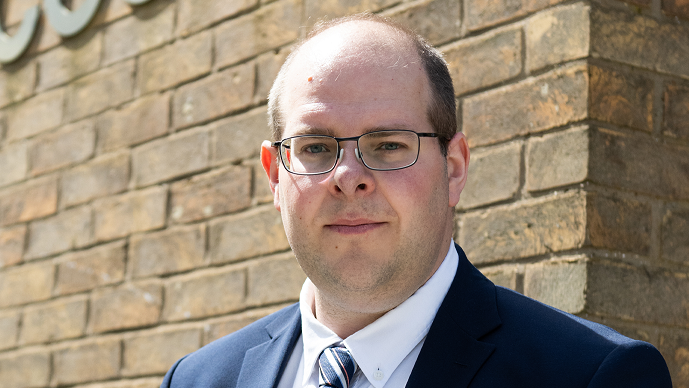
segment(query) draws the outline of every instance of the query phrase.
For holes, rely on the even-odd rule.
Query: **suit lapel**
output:
[[[456,246],[459,256],[459,265],[453,282],[433,322],[407,384],[407,388],[419,388],[431,386],[454,387],[467,387],[477,372],[495,349],[494,345],[482,342],[479,339],[496,328],[501,324],[497,309],[494,285],[469,263],[461,248]]]
[[[268,340],[248,350],[245,356],[236,386],[250,388],[272,388],[276,386],[297,341],[301,333],[301,318],[298,305],[295,305],[289,320],[276,320],[266,326]]]

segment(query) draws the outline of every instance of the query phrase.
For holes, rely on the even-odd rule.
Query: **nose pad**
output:
[[[360,152],[357,147],[354,150],[355,157],[356,155],[357,160],[363,163]],[[340,148],[338,157],[338,161],[341,161],[343,157],[344,152],[344,148]]]

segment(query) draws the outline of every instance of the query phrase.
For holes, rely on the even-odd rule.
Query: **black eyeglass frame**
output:
[[[400,130],[379,130],[368,132],[358,136],[348,137],[334,137],[329,135],[313,134],[298,135],[290,137],[271,143],[271,146],[278,149],[278,154],[282,165],[289,173],[297,175],[319,175],[331,172],[337,165],[340,156],[341,150],[340,142],[345,141],[357,141],[356,156],[362,163],[367,168],[374,171],[390,171],[399,170],[410,167],[417,162],[420,151],[420,137],[438,138],[442,137],[436,133],[421,133],[410,130],[398,129]],[[405,166],[393,168],[374,168],[369,166],[365,161],[359,150],[360,146],[358,142],[361,137],[375,133],[381,133],[383,132],[410,132],[416,134],[418,144],[416,158],[415,156],[414,161]],[[328,137],[336,140],[337,144],[337,156],[332,167],[326,171],[314,173],[303,173],[291,171],[286,165],[281,147],[283,142],[296,138],[302,138],[305,137]]]

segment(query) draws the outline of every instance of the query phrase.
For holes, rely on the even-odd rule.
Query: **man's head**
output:
[[[448,137],[444,153],[438,138],[420,137],[418,159],[411,167],[390,171],[375,171],[364,166],[355,152],[357,141],[340,141],[342,152],[333,170],[319,175],[297,175],[290,172],[280,162],[277,149],[267,141],[263,143],[261,160],[269,176],[275,205],[281,213],[288,239],[302,268],[317,288],[316,305],[352,313],[380,315],[407,299],[435,272],[448,250],[452,236],[454,208],[465,183],[469,156],[465,137],[460,133]],[[416,43],[406,32],[376,20],[349,20],[320,31],[302,44],[282,69],[277,83],[279,104],[271,98],[271,107],[279,110],[279,139],[308,134],[327,135],[340,138],[354,137],[378,130],[405,130],[420,133],[437,132],[429,116],[436,99]],[[303,151],[314,155],[323,151],[336,152],[320,144],[305,150],[288,149],[286,153]],[[380,142],[379,153],[398,148],[401,144]]]

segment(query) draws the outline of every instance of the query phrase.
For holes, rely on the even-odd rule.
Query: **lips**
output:
[[[345,219],[337,220],[330,224],[325,225],[325,228],[336,233],[349,235],[362,234],[372,231],[381,227],[386,223],[382,222],[378,222],[366,219],[355,219],[351,220]]]

